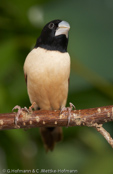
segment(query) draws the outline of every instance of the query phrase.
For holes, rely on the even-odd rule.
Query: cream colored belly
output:
[[[32,56],[31,55],[27,57],[24,66],[24,70],[27,75],[27,85],[28,93],[31,103],[36,102],[37,106],[41,108],[42,109],[49,110],[56,109],[56,110],[61,108],[65,106],[66,104],[68,92],[68,81],[70,70],[70,58],[68,54],[69,53],[65,53],[59,54],[57,55],[51,52],[45,52],[45,56],[43,56],[44,54],[41,56],[41,52],[39,55],[39,51],[41,50],[35,50],[35,52],[31,51]],[[55,55],[57,56],[56,58]]]
[[[28,92],[31,103],[36,102],[37,105],[42,109],[50,110],[51,109],[61,109],[59,108],[65,106],[67,98],[68,88],[68,82],[65,82],[61,84],[57,81],[57,78],[55,83],[55,81],[50,81],[50,83],[49,84],[46,80],[42,79],[40,80],[44,83],[38,82],[39,79],[37,79],[37,82],[33,84],[32,83],[34,82],[31,78],[30,82],[30,84],[28,80]]]

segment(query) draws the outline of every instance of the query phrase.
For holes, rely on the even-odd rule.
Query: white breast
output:
[[[31,103],[36,102],[37,106],[38,106],[42,109],[46,109],[48,110],[55,109],[59,109],[65,106],[67,98],[68,90],[68,81],[70,73],[70,57],[68,53],[62,53],[58,51],[49,51],[42,48],[36,48],[38,49],[33,49],[28,55],[25,61],[24,66],[24,71],[27,76],[27,87],[28,93]]]

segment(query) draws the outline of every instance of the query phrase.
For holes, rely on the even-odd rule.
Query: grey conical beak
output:
[[[70,28],[70,26],[68,22],[64,21],[63,21],[59,23],[58,26],[57,31],[56,29],[55,36],[56,36],[60,35],[65,34],[68,39],[68,32]]]

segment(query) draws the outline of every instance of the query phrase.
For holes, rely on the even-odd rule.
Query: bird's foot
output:
[[[17,105],[11,110],[14,111],[16,109],[18,109],[18,111],[15,117],[14,123],[18,128],[17,124],[19,117],[23,110],[24,111],[28,112],[30,111],[26,108],[28,107],[21,108],[21,107]]]
[[[70,122],[71,112],[73,108],[76,108],[70,101],[69,105],[71,106],[67,107],[64,107],[62,108],[60,113],[62,113],[64,111],[68,111],[68,118],[67,127],[68,127]]]

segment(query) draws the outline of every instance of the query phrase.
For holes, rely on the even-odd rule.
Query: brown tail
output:
[[[51,150],[52,151],[54,149],[55,143],[61,141],[62,139],[62,128],[60,127],[51,127],[53,128],[45,127],[47,128],[43,127],[41,129],[40,127],[41,137],[42,135],[42,140],[43,140],[46,151]]]

